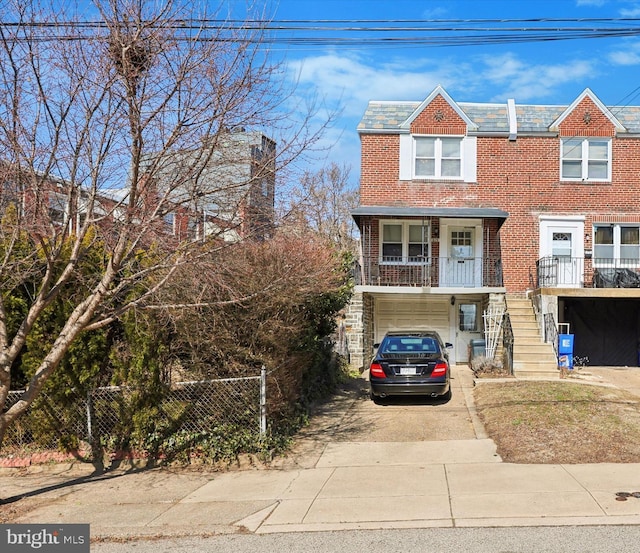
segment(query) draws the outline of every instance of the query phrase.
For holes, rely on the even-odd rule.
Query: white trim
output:
[[[628,258],[621,255],[622,240],[621,235],[621,231],[622,227],[640,228],[640,223],[617,222],[613,223],[602,223],[594,222],[592,230],[593,258],[593,266],[597,268],[606,268],[610,266],[610,262],[597,261],[600,259],[613,260],[616,267],[625,268],[633,267],[634,269],[638,264],[635,258]],[[606,257],[600,258],[596,256],[596,248],[598,245],[595,241],[596,227],[607,227],[612,228],[613,234],[613,244],[611,244],[613,252],[612,257]],[[625,260],[630,260],[630,263],[621,263]],[[638,245],[638,250],[640,253],[640,245]]]
[[[445,135],[425,135],[399,134],[399,181],[406,181],[414,180],[425,181],[461,181],[469,183],[473,183],[477,182],[477,136]],[[424,176],[415,174],[415,162],[416,158],[415,149],[416,138],[434,138],[438,139],[449,138],[459,138],[461,142],[460,145],[460,170],[461,174],[458,176]]]
[[[379,240],[378,261],[380,265],[400,265],[420,266],[430,263],[432,252],[431,221],[423,221],[419,219],[379,219]],[[402,226],[401,246],[402,250],[401,260],[397,261],[383,261],[384,225],[398,225]],[[409,226],[420,226],[424,228],[423,242],[427,247],[427,252],[424,262],[416,261],[409,261],[409,257],[408,253],[409,247]]]
[[[560,182],[612,182],[612,139],[609,137],[560,137]],[[589,156],[588,158],[589,144],[592,141],[607,142],[607,156],[606,160],[607,166],[607,176],[604,178],[588,178],[588,170]],[[564,142],[570,140],[581,141],[581,155],[580,159],[581,165],[581,177],[567,177],[563,176],[563,150]],[[577,158],[572,160],[577,161]]]
[[[408,129],[412,123],[424,110],[438,95],[441,95],[450,106],[467,125],[468,130],[478,130],[477,126],[466,114],[448,94],[441,85],[438,85],[429,95],[400,126],[400,128]]]
[[[413,136],[409,134],[401,134],[399,137],[399,180],[412,180],[413,172]]]
[[[509,140],[514,142],[517,138],[517,130],[518,126],[517,121],[517,115],[515,103],[515,99],[507,99],[507,106],[509,125]]]
[[[483,223],[481,219],[466,219],[440,218],[440,261],[444,266],[440,266],[440,285],[444,287],[455,286],[455,283],[448,282],[446,268],[447,260],[451,257],[449,240],[450,238],[450,229],[454,227],[474,229],[474,264],[477,265],[473,274],[473,287],[481,287],[483,281],[482,264],[475,264],[475,260],[483,257]]]
[[[586,217],[583,215],[559,215],[539,214],[539,221],[556,221],[560,222],[573,221],[585,221]]]
[[[571,256],[566,259],[559,257],[555,262],[557,266],[554,285],[571,288],[584,286],[584,217],[574,217],[541,218],[539,228],[539,259],[553,256],[552,244],[554,233],[567,233],[571,235]]]
[[[464,136],[456,135],[423,135],[412,135],[412,171],[414,180],[449,180],[458,181],[463,180],[464,174],[464,161],[465,157],[464,152]],[[434,172],[441,174],[427,175],[420,175],[416,174],[416,169],[417,149],[416,145],[418,140],[428,138],[434,139]],[[452,176],[442,176],[442,163],[443,159],[442,150],[442,139],[459,139],[459,146],[460,174]],[[448,159],[456,159],[454,158],[445,158]]]
[[[462,141],[462,150],[461,154],[462,160],[462,177],[464,182],[471,183],[477,182],[477,137],[473,136],[465,136]]]
[[[590,98],[594,103],[611,123],[615,127],[617,132],[626,132],[626,129],[620,122],[589,88],[586,88],[558,118],[550,125],[549,130],[555,131],[559,131],[559,127],[562,123],[586,97]]]
[[[580,258],[584,256],[584,222],[585,218],[582,216],[570,216],[564,217],[560,216],[554,217],[544,217],[540,217],[539,257],[542,258],[551,254],[551,244],[549,238],[549,232],[552,230],[561,230],[576,233],[576,240],[572,244],[572,257],[576,258]]]

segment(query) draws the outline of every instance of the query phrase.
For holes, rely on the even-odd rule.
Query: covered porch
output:
[[[419,208],[374,206],[357,208],[352,213],[361,233],[360,255],[355,265],[354,275],[356,286],[394,286],[477,289],[503,287],[503,279],[499,230],[508,214],[501,210],[493,208]]]

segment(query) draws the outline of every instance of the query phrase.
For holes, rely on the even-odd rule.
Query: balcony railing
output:
[[[554,257],[550,256],[539,259],[536,263],[537,288],[550,287],[640,288],[640,259],[585,258],[581,257]]]
[[[354,272],[356,284],[361,285],[386,286],[454,287],[502,287],[502,270],[500,258],[483,257],[473,258],[450,257],[414,258],[409,259],[390,257],[364,257],[362,265],[357,264]]]

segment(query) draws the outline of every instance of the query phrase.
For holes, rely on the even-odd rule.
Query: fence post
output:
[[[263,436],[265,435],[267,430],[266,409],[266,374],[267,376],[266,369],[264,365],[261,367],[260,384],[260,435]]]

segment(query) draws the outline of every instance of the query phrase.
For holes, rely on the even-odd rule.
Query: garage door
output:
[[[640,366],[640,302],[632,299],[574,299],[566,298],[565,302],[564,315],[565,321],[570,323],[570,332],[575,335],[574,348],[574,356],[588,358],[588,364],[594,366]]]
[[[379,342],[387,331],[406,330],[436,330],[444,341],[451,341],[449,315],[450,306],[448,298],[434,297],[425,298],[416,296],[410,297],[394,296],[393,299],[377,298],[375,305],[375,341]]]

